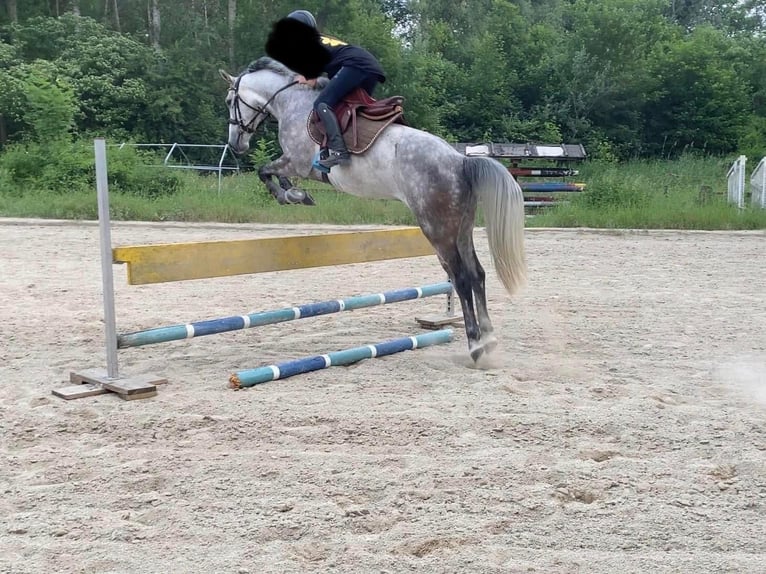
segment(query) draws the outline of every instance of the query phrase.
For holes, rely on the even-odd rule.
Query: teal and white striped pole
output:
[[[117,335],[117,348],[134,347],[202,336],[256,327],[299,319],[387,304],[412,300],[444,294],[448,295],[448,311],[451,315],[451,296],[453,288],[450,282],[443,282],[424,286],[401,289],[375,294],[356,296],[350,298],[313,303],[276,310],[195,322],[164,327]]]
[[[409,350],[450,342],[454,334],[452,329],[444,329],[418,335],[396,339],[376,344],[367,345],[353,348],[252,369],[239,371],[231,375],[229,381],[230,387],[237,389],[275,380],[282,379],[309,372],[323,369],[334,366],[349,365],[364,359],[380,357]]]

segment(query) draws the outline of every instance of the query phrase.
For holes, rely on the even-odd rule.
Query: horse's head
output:
[[[250,87],[250,82],[243,82],[243,78],[247,78],[247,73],[234,77],[223,70],[219,70],[221,77],[228,82],[229,87],[226,99],[226,103],[229,110],[229,125],[228,144],[235,154],[241,154],[247,151],[249,147],[249,141],[255,131],[262,121],[268,116],[268,112],[263,108],[267,100]]]
[[[229,112],[229,131],[228,144],[235,153],[242,154],[248,150],[250,139],[262,121],[275,112],[273,104],[275,96],[284,89],[294,84],[295,74],[277,62],[268,58],[261,58],[255,62],[241,75],[234,77],[223,70],[218,70],[221,76],[229,85],[226,101]]]

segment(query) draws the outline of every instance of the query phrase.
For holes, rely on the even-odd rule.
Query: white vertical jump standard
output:
[[[745,200],[745,178],[746,156],[740,155],[736,161],[732,165],[727,174],[727,186],[728,184],[727,197],[728,203],[734,204],[740,209],[744,208]]]
[[[757,208],[766,209],[766,157],[763,157],[757,165],[750,178],[751,192],[751,201],[752,207]]]
[[[304,305],[297,307],[202,321],[123,334],[117,334],[113,274],[113,263],[127,263],[128,284],[145,284],[324,266],[433,255],[431,245],[417,228],[350,233],[243,240],[112,247],[111,239],[105,141],[96,138],[95,147],[107,367],[70,373],[71,386],[52,391],[55,396],[72,399],[112,392],[127,400],[156,396],[156,385],[167,382],[165,378],[148,375],[125,377],[119,372],[117,349],[190,338],[292,320],[445,294],[447,298],[447,316],[438,318],[416,318],[421,325],[432,328],[461,321],[454,313],[452,285],[448,282]],[[421,335],[365,347],[380,348],[381,352],[372,352],[372,357],[445,342],[452,339],[452,330],[445,329],[437,334]],[[341,356],[347,365],[351,356],[360,361],[368,356],[353,349],[319,357],[336,356],[335,365]]]

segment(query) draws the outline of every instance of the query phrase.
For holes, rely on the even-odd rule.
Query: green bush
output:
[[[279,156],[279,151],[278,142],[264,137],[257,140],[251,143],[250,151],[248,155],[248,158],[254,166],[263,166],[275,159]]]
[[[180,187],[179,177],[168,169],[156,168],[141,166],[136,166],[128,175],[127,181],[125,181],[120,185],[113,185],[114,191],[120,191],[124,193],[150,199],[176,194]]]
[[[95,189],[95,166],[93,146],[91,142],[60,142],[16,144],[8,147],[0,156],[0,188],[4,194],[19,197],[32,190],[64,194],[79,191],[88,192]],[[107,159],[110,190],[149,199],[176,194],[180,187],[179,175],[171,170],[154,167],[161,164],[161,158],[154,154],[129,147],[121,149],[110,148]]]
[[[93,186],[94,176],[92,152],[88,155],[84,150],[82,145],[74,145],[66,141],[42,143],[25,143],[8,146],[0,158],[0,180],[5,184],[1,187],[5,193],[19,196],[31,190],[40,190],[63,193],[82,190]]]
[[[43,166],[40,155],[30,148],[40,148],[35,145],[16,144],[16,145],[7,146],[0,158],[0,169],[8,183],[0,188],[6,192],[16,194],[23,190],[25,185],[35,182],[41,178],[43,171]]]
[[[92,150],[81,144],[74,144],[67,142],[60,142],[49,146],[41,145],[41,150],[45,155],[43,162],[43,172],[39,181],[39,187],[49,191],[63,194],[81,190],[93,189],[95,182],[95,172],[93,154]]]
[[[149,199],[176,194],[181,185],[179,174],[171,169],[158,167],[162,164],[162,156],[155,152],[137,149],[131,146],[115,148],[110,148],[107,160],[110,191],[123,193]]]

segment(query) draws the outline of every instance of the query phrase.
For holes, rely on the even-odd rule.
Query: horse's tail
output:
[[[509,293],[513,294],[526,282],[526,268],[524,242],[524,227],[525,221],[523,193],[519,185],[504,166],[495,160],[481,157],[472,157],[464,159],[464,170],[471,186],[481,200],[485,220],[490,251],[497,275]]]

